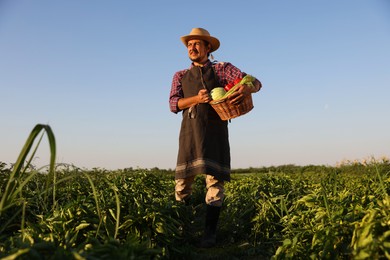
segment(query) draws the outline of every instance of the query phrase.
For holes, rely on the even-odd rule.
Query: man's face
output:
[[[192,40],[189,40],[187,44],[188,53],[190,60],[196,63],[203,63],[208,60],[208,55],[207,55],[210,50],[210,48],[206,41],[201,40],[197,40],[196,39]]]

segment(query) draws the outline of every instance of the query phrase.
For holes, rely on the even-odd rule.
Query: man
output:
[[[216,230],[224,195],[224,181],[230,181],[230,152],[227,121],[223,121],[208,102],[211,101],[210,93],[213,88],[224,86],[229,83],[233,83],[235,79],[244,77],[246,74],[230,63],[212,63],[209,59],[209,55],[220,47],[220,43],[218,39],[210,35],[208,31],[202,28],[193,28],[189,35],[183,36],[181,40],[187,48],[188,55],[192,63],[189,69],[178,71],[174,75],[170,93],[170,110],[174,113],[182,112],[182,121],[179,139],[179,147],[175,177],[175,200],[188,203],[192,190],[192,185],[197,174],[206,174],[206,209],[205,230],[201,245],[203,247],[213,247],[216,242]],[[254,88],[243,85],[239,86],[235,92],[228,97],[233,104],[238,104],[247,96],[260,90],[262,84],[256,79],[254,83]]]

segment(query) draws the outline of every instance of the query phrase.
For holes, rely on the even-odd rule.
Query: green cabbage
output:
[[[218,87],[211,90],[211,98],[214,100],[222,99],[224,96],[226,92],[224,88],[222,87]]]

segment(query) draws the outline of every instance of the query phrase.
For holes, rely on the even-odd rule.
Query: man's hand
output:
[[[198,93],[197,98],[198,96],[198,103],[208,103],[211,99],[209,93],[207,89],[201,89]]]
[[[231,94],[228,97],[228,98],[232,104],[237,105],[241,103],[245,98],[246,96],[251,95],[252,92],[250,87],[243,85],[239,85],[236,90]]]
[[[184,98],[180,98],[178,101],[178,108],[181,110],[183,110],[192,106],[202,103],[207,103],[212,100],[211,99],[209,95],[209,93],[207,89],[202,89],[197,93],[199,94],[190,97]]]

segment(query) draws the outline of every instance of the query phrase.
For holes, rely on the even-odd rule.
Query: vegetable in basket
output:
[[[224,88],[225,91],[228,91],[236,84],[232,83],[228,83]]]
[[[232,88],[228,83],[224,88],[220,87],[214,88],[211,92],[211,98],[214,100],[219,100],[225,98],[231,94],[236,90],[239,85],[244,85],[244,84],[251,87],[254,87],[253,82],[255,79],[254,77],[250,75],[247,75],[243,78],[237,78],[234,82]]]
[[[226,93],[225,89],[222,87],[218,87],[213,89],[212,88],[210,95],[211,93],[211,97],[213,100],[217,100],[222,98]]]

